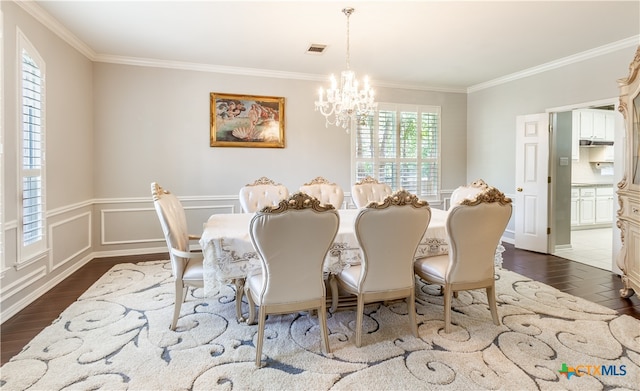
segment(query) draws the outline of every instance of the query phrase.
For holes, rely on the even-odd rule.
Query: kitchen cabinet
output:
[[[579,223],[579,189],[574,187],[572,187],[571,192],[571,198],[570,205],[571,225],[576,227]]]
[[[611,223],[613,220],[613,187],[596,187],[595,208],[595,223],[600,224]]]
[[[590,187],[588,188],[580,188],[579,208],[578,221],[579,225],[590,225],[595,223],[595,209],[596,205],[595,194],[595,188]]]
[[[575,127],[577,125],[579,139],[585,139],[607,141],[614,141],[615,119],[615,112],[610,110],[582,109],[573,111],[572,119]]]
[[[591,228],[600,225],[607,224],[611,224],[613,220],[613,187],[609,185],[603,186],[594,185],[592,186],[573,186],[571,190],[571,226],[581,228]]]

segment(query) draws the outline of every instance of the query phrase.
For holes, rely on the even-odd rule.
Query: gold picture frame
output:
[[[285,144],[284,131],[284,97],[275,97],[248,95],[241,95],[218,93],[211,92],[210,97],[210,147],[246,147],[269,148],[284,148]]]

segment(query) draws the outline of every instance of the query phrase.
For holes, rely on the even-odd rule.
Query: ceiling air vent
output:
[[[307,50],[306,53],[309,54],[322,54],[325,50],[327,46],[328,45],[316,44],[311,44]]]

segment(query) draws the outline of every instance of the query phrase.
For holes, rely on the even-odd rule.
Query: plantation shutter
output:
[[[439,127],[440,107],[384,104],[379,104],[379,110],[373,115],[363,118],[357,125],[355,131],[354,144],[354,183],[369,175],[389,185],[395,190],[403,189],[427,199],[437,199],[439,195],[439,146]]]
[[[20,87],[21,99],[20,103],[21,111],[21,207],[21,222],[20,226],[22,247],[20,261],[26,261],[45,250],[44,181],[44,125],[43,120],[44,106],[44,80],[41,63],[35,51],[23,36],[21,42],[21,68]]]

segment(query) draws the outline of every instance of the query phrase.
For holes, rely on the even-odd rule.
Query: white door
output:
[[[516,187],[515,198],[515,247],[522,249],[544,253],[548,253],[548,228],[549,150],[549,113],[518,116],[516,120],[516,174],[515,183]]]

